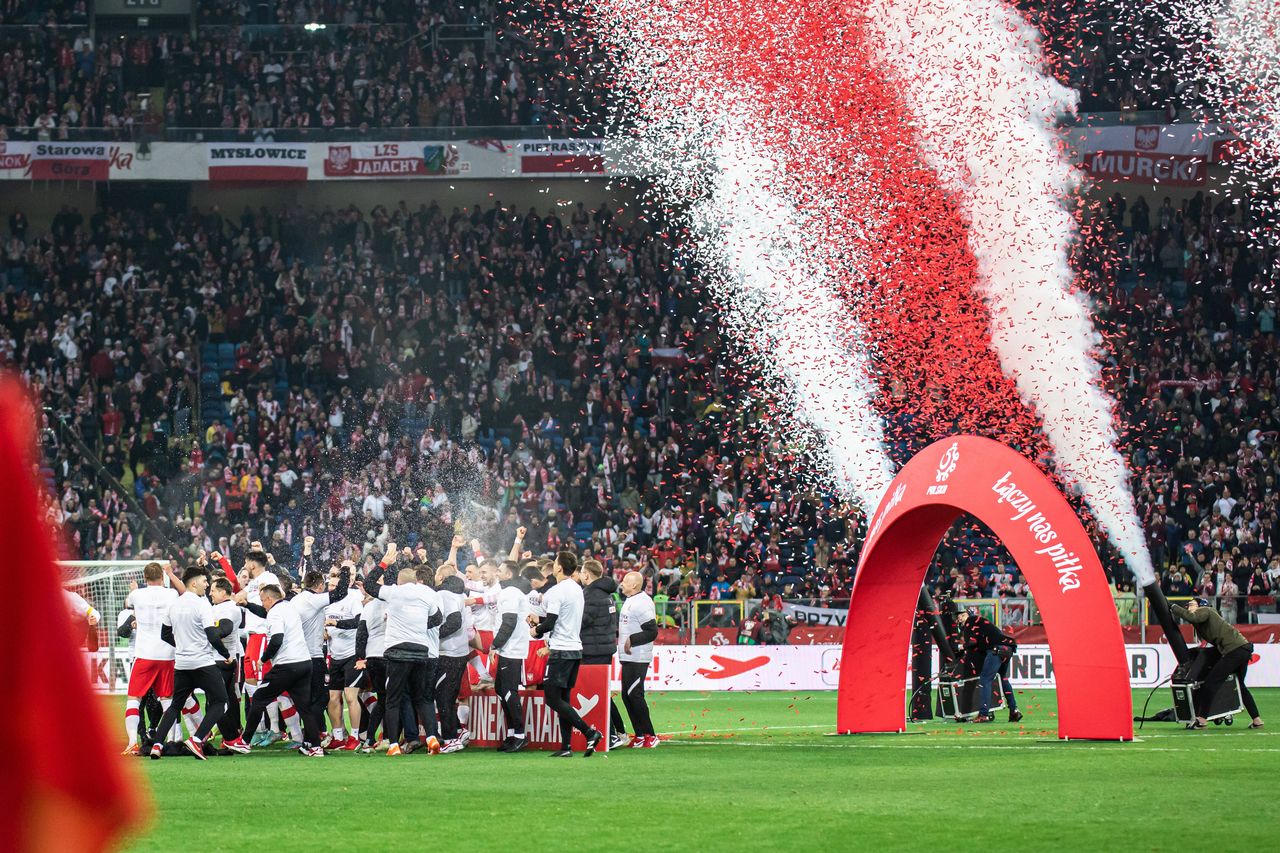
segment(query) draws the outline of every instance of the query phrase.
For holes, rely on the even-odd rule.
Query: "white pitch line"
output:
[[[705,729],[700,728],[658,733],[662,736],[670,736],[712,733],[726,733],[746,731],[759,732],[769,730],[791,730],[833,728],[832,723],[823,724],[774,726],[753,726],[733,728]]]
[[[1096,745],[1065,741],[1061,744],[944,744],[895,744],[871,743],[864,740],[851,739],[847,744],[818,743],[786,744],[790,748],[858,749],[906,749],[929,750],[1029,750],[1066,751],[1087,750],[1092,751],[1117,750],[1124,751],[1124,747],[1132,744],[1117,743],[1106,745]],[[1241,752],[1280,753],[1280,748],[1266,747],[1219,750],[1215,747],[1182,748],[1166,747],[1138,747],[1137,752],[1178,752],[1197,753],[1222,751],[1228,753]],[[767,742],[736,740],[717,741],[717,745],[752,747],[776,747],[781,745],[777,742]],[[668,740],[667,744],[694,746],[705,745],[688,741]]]

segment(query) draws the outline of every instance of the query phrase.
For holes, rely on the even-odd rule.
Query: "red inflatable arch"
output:
[[[1080,521],[1062,494],[1035,465],[1008,447],[981,437],[959,436],[936,442],[914,457],[897,475],[872,518],[851,597],[840,667],[837,728],[840,733],[896,732],[905,730],[904,686],[913,619],[919,592],[931,560],[945,532],[962,513],[970,513],[989,527],[1009,550],[1032,589],[1046,629],[1056,676],[1059,738],[1132,740],[1132,704],[1125,649],[1116,608],[1098,557]]]

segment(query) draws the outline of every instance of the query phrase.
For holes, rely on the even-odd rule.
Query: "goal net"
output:
[[[59,561],[63,586],[85,598],[100,615],[97,628],[96,647],[86,650],[92,687],[96,690],[111,693],[122,692],[126,689],[133,660],[133,641],[118,637],[119,615],[131,590],[143,584],[143,569],[150,561]]]

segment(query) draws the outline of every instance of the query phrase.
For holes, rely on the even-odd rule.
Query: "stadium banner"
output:
[[[839,644],[774,646],[742,645],[655,646],[655,656],[646,679],[647,691],[835,690],[838,684],[840,649]],[[1177,662],[1168,644],[1127,644],[1126,651],[1132,688],[1154,687],[1170,676]],[[1020,645],[1010,664],[1011,683],[1018,689],[1055,689],[1052,655],[1047,644]],[[107,649],[84,653],[93,688],[99,692],[124,694],[133,655],[128,649],[116,649],[112,671]],[[599,706],[593,697],[604,696],[606,709],[603,725],[607,725],[607,695],[593,680],[608,669],[611,690],[620,690],[620,669],[616,661],[611,668],[583,666],[575,692],[575,706],[595,713]],[[1253,687],[1280,687],[1280,644],[1256,645],[1246,682]],[[486,692],[472,698],[472,727],[478,738],[484,714],[497,714],[487,732],[495,736],[494,746],[506,735],[494,695]],[[523,692],[529,728],[543,706],[541,690]],[[549,735],[558,745],[558,721]],[[908,661],[903,657],[904,678],[909,678]],[[583,716],[595,726],[594,717]],[[494,700],[493,708],[484,703]]]
[[[103,142],[36,142],[29,151],[30,178],[38,180],[81,181],[107,181],[114,165],[118,165],[124,172],[131,168],[134,155],[132,148],[126,151],[123,145]]]
[[[324,179],[372,179],[461,176],[471,171],[471,162],[463,159],[459,147],[455,144],[404,142],[328,144],[322,170]]]
[[[598,139],[556,139],[552,140],[523,140],[514,144],[520,160],[520,173],[524,175],[605,174],[606,170],[605,141]]]
[[[848,612],[848,608],[829,608],[787,603],[783,603],[783,614],[796,621],[800,625],[809,626],[844,627]]]
[[[1072,132],[1071,141],[1086,174],[1101,180],[1185,187],[1204,186],[1209,164],[1226,158],[1231,150],[1228,137],[1214,127],[1195,124],[1133,125],[1078,128]]]
[[[212,182],[224,181],[241,182],[276,182],[307,181],[310,146],[305,143],[209,143],[204,146],[208,165],[207,179]]]
[[[140,159],[134,142],[0,141],[0,180],[88,180],[225,181],[248,182],[465,178],[490,180],[517,177],[565,178],[599,175],[618,176],[637,175],[626,139],[532,139],[509,141],[479,138],[463,141],[384,141],[279,143],[268,141],[217,143],[152,141]],[[1194,124],[1080,127],[1067,131],[1067,143],[1084,171],[1099,180],[1190,186],[1204,185],[1209,164],[1229,162],[1237,149],[1234,138],[1213,128]]]
[[[0,141],[0,180],[9,179],[20,179],[30,177],[30,157],[36,143],[23,141]]]
[[[610,701],[610,667],[605,665],[582,665],[572,692],[572,705],[586,723],[600,732],[609,733]],[[520,694],[525,716],[525,732],[529,740],[529,748],[554,751],[561,749],[561,730],[558,717],[546,703],[542,690],[521,690]],[[498,697],[494,692],[472,693],[470,700],[470,722],[468,727],[472,735],[472,744],[481,747],[497,747],[507,736],[505,720]],[[585,750],[585,737],[575,730],[571,743],[574,750]],[[596,749],[603,752],[607,750],[607,736]]]

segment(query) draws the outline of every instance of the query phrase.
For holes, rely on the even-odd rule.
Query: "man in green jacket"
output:
[[[1176,615],[1193,625],[1196,635],[1211,647],[1202,653],[1210,656],[1211,664],[1197,697],[1196,720],[1188,725],[1187,729],[1204,729],[1207,725],[1206,715],[1212,698],[1229,675],[1236,675],[1245,709],[1253,717],[1249,728],[1257,729],[1263,726],[1256,703],[1245,683],[1245,678],[1254,648],[1234,626],[1224,620],[1218,612],[1209,607],[1207,598],[1195,598],[1185,608],[1175,604],[1170,607]]]

